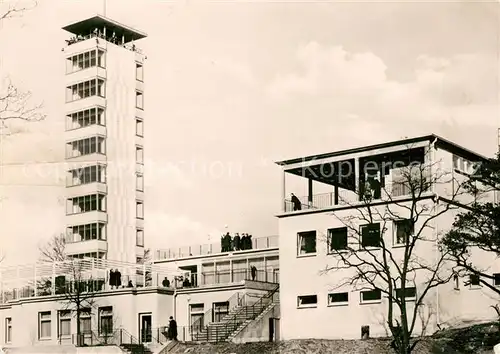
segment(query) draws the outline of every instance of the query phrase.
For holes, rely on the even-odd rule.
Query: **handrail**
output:
[[[261,314],[265,307],[269,306],[271,304],[263,300],[267,299],[266,300],[273,297],[279,289],[279,283],[275,288],[262,296],[255,302],[251,305],[247,306],[243,306],[227,320],[225,322],[224,331],[223,333],[225,337],[224,340],[233,332],[244,322],[248,320],[254,320],[257,316]],[[216,334],[215,342],[219,342],[219,337],[217,333]],[[242,313],[245,313],[244,319],[240,318]],[[261,309],[256,311],[257,306]],[[248,311],[250,307],[251,311]]]
[[[215,314],[213,306],[203,314],[203,317],[201,317],[190,326],[191,333],[193,333],[194,329],[198,329],[202,330],[207,327],[209,323],[217,322],[213,320]],[[245,294],[241,294],[238,292],[234,294],[224,302],[228,302],[228,316],[233,309],[237,308],[243,304],[245,300]],[[210,316],[210,320],[208,321],[205,320],[207,316]]]

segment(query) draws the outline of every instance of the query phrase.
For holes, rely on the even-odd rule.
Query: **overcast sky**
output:
[[[215,1],[108,0],[106,10],[108,17],[146,32],[149,36],[137,44],[147,55],[145,74],[146,87],[145,158],[149,164],[146,175],[145,229],[146,247],[165,247],[207,242],[209,233],[215,242],[226,223],[231,231],[252,233],[256,237],[278,234],[277,220],[274,216],[280,207],[281,181],[280,170],[272,161],[424,134],[435,133],[489,156],[496,152],[499,122],[498,83],[499,11],[496,3],[446,2],[377,2]],[[0,24],[0,76],[8,75],[21,88],[31,90],[36,101],[44,101],[47,118],[43,123],[11,125],[12,135],[1,139],[0,205],[1,245],[9,263],[17,263],[36,256],[36,244],[64,230],[64,175],[57,175],[53,166],[64,162],[64,40],[69,36],[60,27],[103,11],[103,1],[40,0],[37,7],[20,18]],[[302,189],[292,191],[301,196],[306,192],[306,183]]]

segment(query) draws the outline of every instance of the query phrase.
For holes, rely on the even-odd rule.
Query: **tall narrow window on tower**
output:
[[[136,200],[136,218],[140,219],[144,219],[144,208],[143,201]]]
[[[143,120],[140,118],[136,118],[136,135],[141,137],[145,136],[142,134],[144,134],[143,129],[144,129],[143,124]]]
[[[139,173],[136,173],[136,190],[139,191],[144,191],[144,181],[143,174]]]
[[[136,162],[143,165],[144,161],[143,147],[139,146],[136,146]]]
[[[136,91],[136,108],[143,110],[144,108],[144,96],[143,92],[139,91]]]
[[[141,63],[136,63],[136,78],[137,80],[142,82],[144,81],[144,77],[143,66]]]

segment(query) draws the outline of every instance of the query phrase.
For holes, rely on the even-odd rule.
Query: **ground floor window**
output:
[[[45,312],[39,312],[39,339],[50,339],[51,337],[51,314],[50,310]]]
[[[107,335],[112,333],[113,331],[113,317],[112,306],[107,306],[109,307],[105,307],[99,308],[99,334],[102,335]]]
[[[190,324],[194,331],[195,330],[200,330],[204,325],[204,304],[194,304],[190,305]]]
[[[12,340],[12,318],[6,318],[5,321],[5,343],[10,343]]]
[[[58,337],[67,337],[71,336],[71,311],[69,310],[65,310],[63,311],[59,311],[59,324],[58,328],[59,334],[58,332]]]

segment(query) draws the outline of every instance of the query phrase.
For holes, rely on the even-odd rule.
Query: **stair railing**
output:
[[[242,323],[248,320],[253,320],[264,311],[264,309],[270,305],[274,300],[275,295],[279,289],[279,283],[275,288],[262,296],[255,302],[251,305],[246,305],[240,308],[240,310],[236,312],[226,321],[225,320],[224,330],[222,331],[217,330],[215,341],[218,342],[221,340],[226,341],[230,334],[234,332]],[[222,333],[222,338],[219,339],[218,333]]]
[[[202,315],[199,319],[192,323],[190,327],[191,338],[197,340],[198,334],[207,331],[208,325],[213,322],[219,322],[215,320],[215,312],[213,306]],[[233,310],[245,305],[247,300],[246,298],[246,294],[242,294],[237,292],[224,302],[228,302],[228,312],[225,317],[229,316]],[[207,337],[208,340],[208,334]]]

